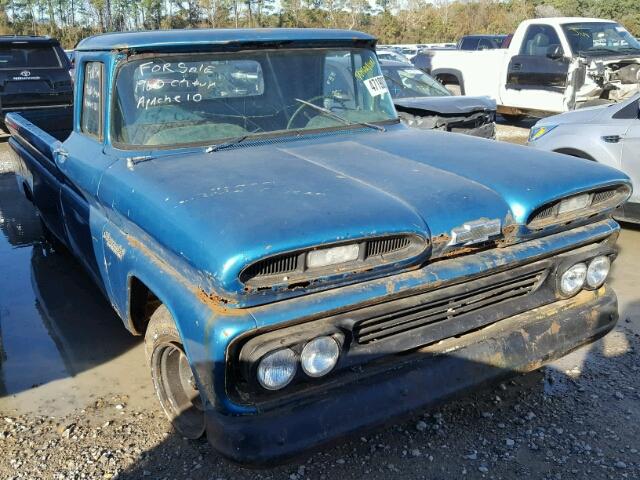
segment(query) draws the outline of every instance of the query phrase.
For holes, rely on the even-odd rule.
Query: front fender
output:
[[[131,314],[131,281],[134,276],[148,287],[167,308],[174,319],[190,364],[195,367],[194,373],[206,403],[217,409],[230,406],[218,404],[225,401],[224,388],[224,370],[227,345],[236,337],[257,327],[250,310],[227,310],[222,300],[210,297],[204,291],[200,276],[191,271],[181,262],[172,257],[153,240],[141,233],[135,235],[121,230],[109,222],[102,229],[101,238],[104,248],[104,264],[108,282],[108,291],[112,304],[129,330],[134,330]]]

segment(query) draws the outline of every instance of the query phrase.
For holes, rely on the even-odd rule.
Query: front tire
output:
[[[186,438],[195,439],[202,437],[205,431],[205,420],[203,402],[173,318],[165,306],[161,305],[153,312],[145,334],[145,353],[150,366],[153,383],[156,394],[165,413],[177,431]]]

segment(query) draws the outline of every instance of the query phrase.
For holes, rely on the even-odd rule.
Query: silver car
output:
[[[630,99],[624,102],[581,109],[546,118],[537,122],[530,131],[528,145],[535,148],[566,154],[605,164],[619,169],[629,175],[634,185],[634,191],[629,201],[616,216],[620,219],[640,224],[640,92]]]

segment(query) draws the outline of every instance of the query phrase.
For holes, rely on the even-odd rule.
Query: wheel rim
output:
[[[168,415],[174,426],[183,436],[194,439],[202,436],[205,428],[204,411],[202,400],[196,384],[194,376],[185,353],[179,344],[170,343],[158,346],[154,351],[152,363],[152,372],[157,393],[164,411]]]

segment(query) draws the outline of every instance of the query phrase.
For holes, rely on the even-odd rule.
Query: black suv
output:
[[[71,63],[57,40],[49,37],[31,36],[0,36],[0,119],[4,122],[4,114],[11,111],[17,111],[40,108],[66,107],[71,105],[73,100],[73,85],[70,73]]]

